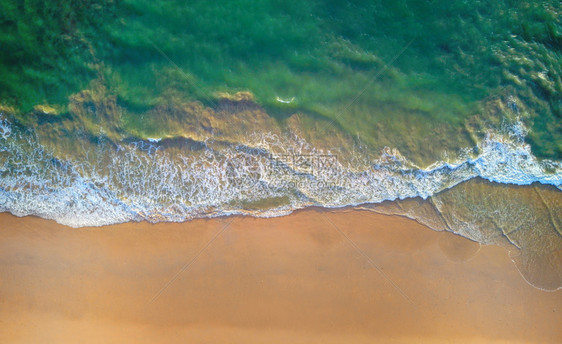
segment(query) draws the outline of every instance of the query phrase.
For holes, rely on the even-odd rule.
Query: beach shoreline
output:
[[[127,223],[103,227],[73,228],[35,217],[19,218],[7,213],[0,213],[0,294],[1,306],[0,341],[13,343],[50,342],[116,343],[183,342],[245,343],[374,342],[396,343],[425,342],[487,342],[556,343],[562,339],[562,291],[547,292],[534,288],[523,279],[504,248],[484,245],[447,232],[437,232],[405,217],[378,214],[370,211],[347,209],[337,211],[314,208],[296,211],[291,215],[268,219],[238,216],[194,220],[182,223]]]

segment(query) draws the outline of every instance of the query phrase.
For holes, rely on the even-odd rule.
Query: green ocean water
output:
[[[123,135],[147,137],[167,135],[162,123],[165,113],[150,109],[191,101],[200,101],[211,107],[216,106],[218,92],[250,91],[268,114],[281,124],[294,113],[300,113],[302,128],[312,130],[321,121],[377,150],[385,146],[396,147],[412,160],[428,163],[439,159],[444,151],[475,145],[466,129],[466,120],[474,115],[488,116],[485,100],[512,94],[525,105],[525,122],[531,129],[527,138],[536,156],[558,160],[562,157],[561,120],[562,81],[562,37],[561,10],[559,1],[293,1],[289,0],[183,1],[19,1],[1,0],[0,5],[0,103],[15,110],[16,116],[29,125],[38,121],[31,113],[36,105],[48,105],[60,116],[72,116],[68,97],[82,90],[104,87],[103,97],[114,97],[120,109],[117,131]]]
[[[106,0],[72,1],[0,0],[0,209],[19,216],[36,215],[73,227],[98,226],[133,221],[185,221],[195,218],[235,215],[280,216],[312,205],[326,208],[359,207],[410,217],[436,230],[448,230],[484,244],[500,244],[509,248],[522,275],[533,285],[550,290],[562,289],[561,223],[562,187],[562,30],[560,1],[366,1],[274,0],[190,1]]]

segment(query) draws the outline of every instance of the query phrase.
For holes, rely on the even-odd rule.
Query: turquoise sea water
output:
[[[51,218],[71,226],[100,225],[128,221],[182,221],[197,217],[242,214],[275,217],[306,206],[338,207],[407,199],[438,199],[444,190],[459,190],[464,181],[480,178],[508,186],[546,184],[555,205],[561,203],[562,167],[561,109],[562,93],[562,38],[561,9],[559,1],[276,1],[272,0],[200,1],[23,1],[0,0],[0,211]],[[448,213],[460,213],[474,201],[461,198]],[[557,214],[540,229],[557,234]],[[507,218],[522,207],[503,207]],[[543,199],[529,196],[526,209]],[[486,224],[472,225],[473,234],[479,232]],[[508,222],[502,220],[496,224],[501,232]],[[455,230],[469,236],[459,223]],[[489,209],[496,207],[495,202],[484,202]]]
[[[71,2],[3,1],[2,6],[1,102],[25,113],[42,103],[56,105],[60,112],[67,112],[68,96],[86,88],[92,79],[99,78],[126,111],[122,125],[125,132],[158,133],[157,125],[139,120],[140,114],[158,105],[196,100],[215,105],[217,92],[251,91],[271,115],[281,119],[301,111],[307,120],[328,119],[348,134],[360,136],[363,141],[379,148],[373,128],[378,125],[390,133],[383,140],[400,147],[400,137],[408,129],[403,121],[410,121],[428,131],[447,126],[449,135],[470,116],[482,112],[481,101],[493,95],[514,94],[533,110],[526,122],[533,129],[527,138],[537,156],[560,159],[561,151],[560,134],[561,68],[560,53],[562,29],[559,3],[555,1],[340,1],[190,1],[146,1],[136,0]],[[276,100],[294,99],[289,105]],[[412,149],[412,155],[421,153]]]

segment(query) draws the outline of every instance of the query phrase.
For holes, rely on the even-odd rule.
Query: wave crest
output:
[[[562,167],[559,162],[537,160],[524,140],[525,128],[519,121],[498,131],[490,131],[477,147],[461,152],[454,162],[438,162],[426,169],[417,167],[395,149],[386,148],[377,159],[370,161],[359,151],[351,157],[339,160],[336,153],[317,149],[295,135],[284,137],[268,133],[248,135],[247,142],[236,145],[210,140],[203,142],[179,140],[112,142],[101,136],[94,145],[84,143],[81,157],[59,157],[41,145],[32,131],[18,129],[0,115],[0,211],[8,211],[18,216],[37,215],[72,227],[105,225],[129,221],[184,221],[192,218],[236,214],[251,214],[257,216],[273,216],[286,214],[296,209],[309,206],[340,207],[416,197],[426,198],[469,179],[479,177],[495,182],[522,185],[538,182],[558,187],[562,186]]]

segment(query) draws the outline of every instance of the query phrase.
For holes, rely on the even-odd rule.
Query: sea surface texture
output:
[[[353,206],[412,217],[434,229],[452,231],[481,243],[506,245],[524,278],[537,287],[550,290],[562,288],[562,8],[559,1],[289,1],[144,1],[5,1],[0,2],[0,210],[20,216],[35,215],[74,227],[106,225],[130,221],[184,221],[195,218],[242,214],[264,217],[284,215],[301,208],[315,206],[334,208]]]

